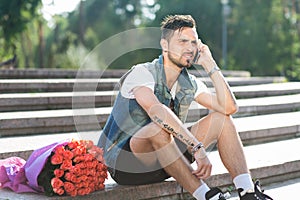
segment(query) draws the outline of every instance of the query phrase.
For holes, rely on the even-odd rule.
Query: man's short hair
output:
[[[163,20],[161,24],[161,29],[162,33],[161,38],[168,40],[169,40],[174,33],[174,31],[178,30],[181,31],[181,29],[187,27],[191,28],[195,28],[196,27],[196,23],[192,16],[190,15],[167,15]]]

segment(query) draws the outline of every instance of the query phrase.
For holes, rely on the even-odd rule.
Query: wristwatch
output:
[[[214,72],[219,71],[220,71],[220,68],[217,66],[215,66],[212,70],[208,72],[208,76],[211,77]]]

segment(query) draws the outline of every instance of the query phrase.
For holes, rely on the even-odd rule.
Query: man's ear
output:
[[[167,40],[162,38],[160,41],[160,45],[161,45],[163,51],[166,52],[168,51],[168,41]]]

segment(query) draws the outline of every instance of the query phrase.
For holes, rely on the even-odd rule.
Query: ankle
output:
[[[206,183],[202,182],[202,184],[194,191],[192,195],[198,200],[206,200],[205,197],[205,195],[210,189],[207,185]]]
[[[254,191],[254,185],[252,181],[251,175],[248,173],[244,173],[246,174],[241,174],[237,176],[233,179],[233,182],[236,188],[239,189],[243,189],[243,191]]]

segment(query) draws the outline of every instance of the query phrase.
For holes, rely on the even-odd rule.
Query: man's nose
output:
[[[192,41],[188,42],[187,42],[186,46],[186,50],[194,52],[192,51],[194,51],[196,47]]]

